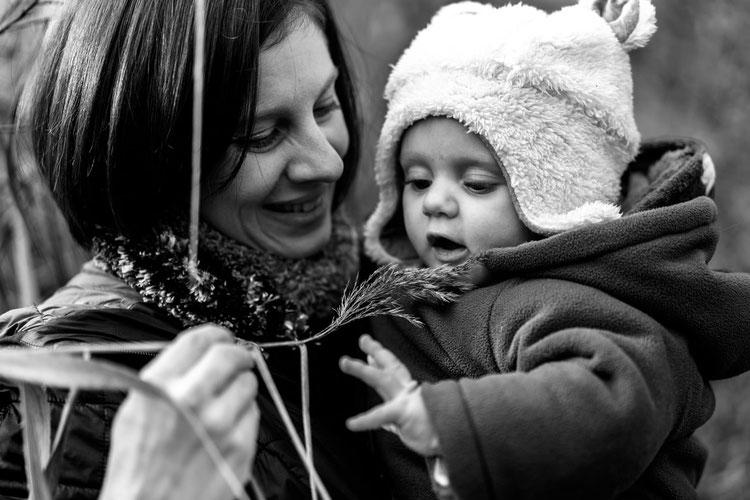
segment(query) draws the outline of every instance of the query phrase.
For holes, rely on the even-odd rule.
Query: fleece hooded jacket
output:
[[[669,499],[692,500],[707,454],[692,433],[712,415],[715,400],[707,379],[730,377],[750,369],[750,276],[710,270],[708,264],[717,243],[716,210],[713,201],[704,195],[712,185],[712,167],[702,145],[691,141],[648,142],[624,177],[623,217],[514,247],[491,250],[478,258],[492,273],[492,283],[470,292],[448,307],[415,306],[426,327],[417,328],[399,318],[381,317],[373,323],[374,336],[406,363],[414,378],[422,383],[422,395],[438,436],[453,489],[461,499]],[[376,437],[398,499],[433,498],[423,458],[409,451],[393,435],[380,431]]]

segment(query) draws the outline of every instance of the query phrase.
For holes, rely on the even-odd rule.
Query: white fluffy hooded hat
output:
[[[472,2],[453,3],[439,10],[426,28],[419,32],[393,69],[385,89],[388,110],[380,137],[374,168],[380,201],[365,227],[365,250],[377,263],[400,262],[414,257],[399,215],[402,185],[398,162],[399,147],[404,131],[418,120],[433,116],[453,117],[481,138],[495,156],[507,180],[514,203],[522,222],[535,233],[548,235],[619,217],[620,178],[639,148],[640,136],[633,119],[632,80],[628,51],[646,44],[656,29],[655,12],[650,0],[580,0],[578,4],[550,13],[521,4],[498,7]]]

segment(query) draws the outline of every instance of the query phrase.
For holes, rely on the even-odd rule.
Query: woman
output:
[[[212,0],[207,2],[202,167],[203,198],[198,271],[192,272],[187,262],[190,183],[193,16],[192,0],[70,0],[50,29],[34,77],[26,87],[20,117],[31,138],[31,151],[75,238],[95,255],[80,273],[41,306],[9,312],[0,318],[0,340],[6,345],[52,346],[61,344],[172,340],[184,328],[211,322],[243,338],[258,342],[305,336],[327,322],[348,280],[357,273],[357,236],[339,208],[355,174],[358,152],[357,122],[351,83],[331,12],[324,0]],[[316,469],[334,498],[382,498],[371,480],[375,475],[356,438],[344,434],[343,417],[352,413],[352,401],[332,397],[347,390],[335,364],[353,336],[339,335],[311,349],[312,419]],[[226,386],[252,384],[247,357],[237,354],[215,326],[180,337],[190,348],[173,347],[143,373],[146,378],[160,384],[211,422],[223,406],[216,399],[234,400]],[[252,473],[268,498],[309,498],[308,476],[266,391],[249,389],[242,396],[254,402],[231,410],[246,431],[245,449],[230,423],[213,420],[213,432],[225,440],[238,471],[252,456],[255,433],[252,423],[258,408],[262,415]],[[132,396],[118,422],[104,496],[123,497],[122,486],[140,480],[147,498],[175,494],[168,486],[180,475],[160,469],[190,454],[173,442],[152,444],[163,412],[137,396]],[[56,498],[96,498],[104,476],[112,417],[122,397],[99,393],[81,395]],[[15,392],[5,388],[0,424],[2,476],[0,494],[23,496],[25,488]],[[294,420],[301,424],[299,353],[271,350],[267,360]],[[109,358],[139,369],[151,358],[133,352]],[[188,494],[211,488],[189,466],[182,481],[198,483]],[[136,434],[135,444],[117,438]],[[157,483],[149,493],[147,477]],[[180,434],[163,422],[165,432]]]

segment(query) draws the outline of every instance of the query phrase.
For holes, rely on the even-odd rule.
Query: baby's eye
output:
[[[462,180],[465,189],[471,193],[480,195],[490,193],[496,190],[500,186],[505,184],[505,178],[493,172],[487,172],[483,169],[471,169],[471,171],[465,173]]]
[[[464,185],[469,192],[476,194],[487,194],[494,191],[500,183],[496,181],[485,181],[474,180],[470,181],[465,181]]]
[[[431,184],[431,181],[427,179],[406,179],[405,185],[413,190],[418,192],[423,191],[429,188]]]

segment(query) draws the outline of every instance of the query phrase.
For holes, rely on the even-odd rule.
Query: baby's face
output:
[[[515,209],[504,177],[494,158],[477,135],[471,133],[459,122],[450,118],[432,117],[413,124],[405,133],[402,139],[399,161],[405,177],[402,204],[407,234],[421,259],[428,267],[446,264],[455,265],[465,260],[471,255],[490,248],[514,246],[532,239],[532,234],[521,222]]]

